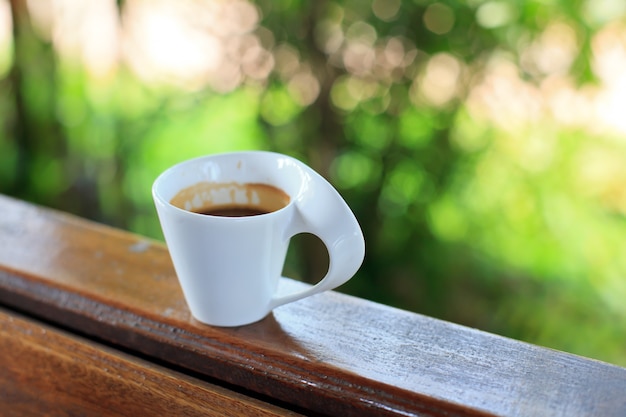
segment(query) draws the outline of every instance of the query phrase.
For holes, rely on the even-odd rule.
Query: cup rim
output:
[[[191,165],[199,161],[217,158],[228,157],[236,155],[244,156],[257,155],[261,155],[272,156],[276,158],[285,158],[293,161],[298,165],[303,164],[302,162],[291,156],[275,152],[258,150],[245,150],[243,151],[234,151],[203,155],[181,161],[169,167],[160,173],[153,182],[152,187],[152,192],[153,198],[166,207],[187,215],[213,219],[223,221],[252,221],[256,218],[264,218],[281,213],[291,207],[294,203],[297,196],[303,191],[301,186],[296,193],[290,193],[283,188],[271,183],[259,181],[255,183],[269,185],[278,188],[284,192],[289,196],[289,201],[285,206],[273,211],[252,216],[243,216],[239,217],[231,216],[221,216],[199,213],[181,208],[173,204],[161,194],[158,186],[177,170],[187,165]]]

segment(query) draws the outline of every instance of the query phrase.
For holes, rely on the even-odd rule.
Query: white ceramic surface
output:
[[[192,314],[198,321],[217,326],[237,326],[252,323],[265,317],[273,308],[341,285],[353,276],[363,261],[365,249],[364,238],[355,216],[337,191],[322,177],[302,162],[285,155],[260,151],[248,151],[206,156],[183,162],[168,169],[156,179],[152,191],[165,239],[186,300]],[[263,215],[244,217],[227,217],[209,216],[186,211],[169,203],[179,191],[202,181],[221,183],[265,183],[280,188],[290,196],[290,203],[280,210]],[[319,237],[328,250],[330,263],[327,275],[316,285],[302,292],[279,297],[275,294],[285,259],[290,238],[305,231]]]

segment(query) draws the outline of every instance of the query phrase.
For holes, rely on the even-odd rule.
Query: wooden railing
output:
[[[524,416],[626,416],[626,369],[601,362],[550,350],[333,292],[325,293],[278,308],[262,322],[238,328],[216,328],[196,322],[189,314],[164,245],[141,237],[0,195],[0,409],[2,415],[204,415],[227,416],[235,415],[432,416],[481,415]],[[287,292],[305,285],[285,278],[280,289]]]

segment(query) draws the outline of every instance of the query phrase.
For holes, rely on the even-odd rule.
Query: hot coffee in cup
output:
[[[341,285],[353,276],[364,258],[364,239],[356,218],[336,190],[322,177],[305,164],[291,157],[275,153],[251,151],[207,156],[187,161],[170,168],[158,177],[153,186],[153,196],[167,245],[187,303],[193,316],[204,323],[221,326],[239,326],[260,320],[276,307]],[[303,291],[279,297],[276,292],[291,237],[300,233],[313,233],[324,243],[329,253],[329,270],[318,284]]]
[[[284,208],[290,201],[289,195],[280,189],[269,184],[253,183],[222,183],[200,182],[182,190],[173,197],[170,203],[175,206],[185,210],[200,214],[227,217],[242,217],[266,214]]]

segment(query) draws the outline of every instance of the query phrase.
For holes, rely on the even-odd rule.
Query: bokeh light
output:
[[[387,0],[328,2],[189,0],[90,0],[27,0],[15,26],[9,0],[0,0],[0,82],[9,87],[0,90],[0,184],[18,197],[52,205],[157,238],[160,232],[148,191],[152,180],[164,167],[199,154],[250,148],[280,151],[304,159],[337,186],[357,213],[368,237],[368,256],[359,278],[348,283],[345,291],[491,331],[624,364],[626,278],[626,191],[626,117],[626,6],[622,0],[552,1],[531,0],[520,5],[502,0],[468,0],[459,2]]]

